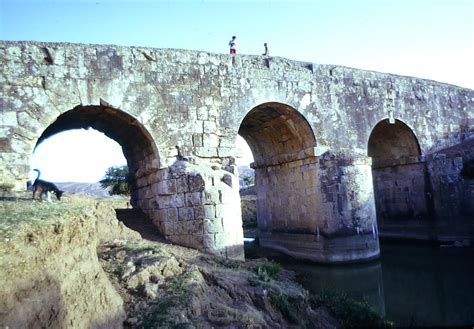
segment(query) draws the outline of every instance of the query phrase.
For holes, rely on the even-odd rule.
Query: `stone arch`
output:
[[[420,225],[423,221],[427,221],[429,217],[429,201],[427,197],[430,184],[426,166],[422,159],[419,143],[412,129],[402,121],[398,120],[391,124],[388,119],[380,122],[373,128],[368,141],[368,156],[372,157],[372,170],[374,189],[374,194],[378,224],[381,237],[399,237],[403,227]],[[416,238],[414,235],[406,238]]]
[[[47,127],[37,141],[35,148],[43,141],[54,134],[67,130],[92,128],[101,132],[121,145],[130,173],[132,194],[131,199],[133,205],[136,206],[137,202],[140,197],[138,192],[143,187],[140,183],[140,178],[144,177],[160,168],[160,159],[159,154],[152,137],[143,125],[135,118],[121,110],[106,106],[84,106],[80,105],[71,110],[62,113],[52,124]]]
[[[311,127],[303,115],[293,108],[285,104],[274,102],[269,102],[254,107],[243,119],[238,132],[246,141],[251,149],[254,157],[254,164],[256,167],[263,166],[275,165],[286,162],[297,160],[305,157],[305,149],[307,153],[315,147],[316,141]]]
[[[281,103],[272,102],[259,105],[250,110],[242,121],[238,132],[246,141],[252,151],[254,162],[252,166],[255,170],[255,178],[257,194],[257,219],[259,232],[282,232],[289,233],[297,231],[314,231],[314,222],[310,218],[308,208],[311,203],[311,198],[306,189],[314,188],[316,179],[315,158],[313,153],[316,142],[312,129],[304,117],[292,107]],[[304,182],[305,178],[307,182],[305,186]]]
[[[411,128],[401,121],[397,119],[393,124],[386,120],[382,120],[373,129],[369,137],[368,144],[368,156],[372,157],[373,164],[373,168],[392,166],[404,163],[418,161],[421,155],[420,147],[417,139]]]

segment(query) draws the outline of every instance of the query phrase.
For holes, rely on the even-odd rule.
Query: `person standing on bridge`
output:
[[[236,54],[236,36],[232,36],[232,38],[229,42],[230,52],[230,54]]]
[[[264,48],[265,50],[263,54],[261,55],[264,56],[265,63],[268,68],[270,68],[270,64],[269,51],[267,43],[264,43]]]

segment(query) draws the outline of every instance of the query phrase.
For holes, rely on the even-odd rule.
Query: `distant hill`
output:
[[[114,198],[118,199],[129,198],[127,197],[115,195],[113,196],[109,195],[108,189],[104,189],[99,183],[88,183],[66,182],[61,183],[55,183],[59,189],[64,191],[68,194],[79,194],[88,196],[100,199],[110,198]]]

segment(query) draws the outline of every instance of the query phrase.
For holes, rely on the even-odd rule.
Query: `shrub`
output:
[[[266,282],[270,281],[270,279],[275,279],[277,275],[281,272],[282,268],[281,265],[278,264],[274,262],[268,262],[264,264],[257,267],[256,272],[257,275],[259,279]]]
[[[100,182],[101,186],[105,188],[110,188],[109,195],[125,195],[129,196],[130,194],[129,178],[128,167],[124,166],[116,167],[114,166],[107,169],[105,176]]]

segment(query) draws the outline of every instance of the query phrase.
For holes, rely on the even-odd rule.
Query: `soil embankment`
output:
[[[323,309],[310,306],[308,293],[293,281],[292,275],[274,263],[263,260],[233,261],[206,255],[194,250],[156,241],[142,239],[138,233],[130,230],[117,220],[115,208],[125,206],[125,202],[99,201],[85,198],[67,197],[60,203],[33,202],[25,199],[0,199],[0,279],[0,327],[20,328],[119,328],[170,327],[209,328],[250,327],[254,328],[313,327],[335,327],[339,324]]]
[[[0,231],[0,327],[21,328],[107,328],[120,327],[126,315],[123,306],[123,300],[113,287],[98,260],[96,249],[101,236],[105,238],[120,237],[120,232],[126,232],[116,222],[111,204],[82,199],[76,200],[72,203],[70,199],[62,203],[51,204],[22,199],[18,200],[2,200],[0,211],[1,222]],[[138,237],[132,231],[123,237]]]

